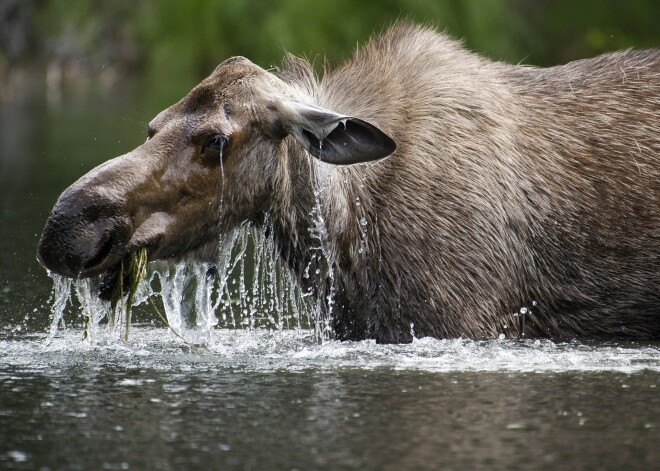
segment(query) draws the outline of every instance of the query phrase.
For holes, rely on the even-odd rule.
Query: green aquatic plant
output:
[[[110,318],[111,329],[114,329],[115,323],[117,319],[118,311],[122,303],[125,287],[128,291],[124,309],[125,325],[124,340],[128,341],[130,331],[132,307],[139,285],[146,276],[146,268],[148,260],[147,255],[147,251],[145,247],[131,253],[128,260],[128,265],[126,268],[123,260],[120,262],[119,271],[114,288],[112,292],[111,303],[111,320]]]
[[[111,303],[111,310],[110,327],[112,331],[118,318],[121,314],[122,304],[123,306],[125,326],[124,337],[124,341],[128,341],[130,332],[132,307],[137,292],[141,282],[146,278],[148,258],[147,255],[147,249],[143,247],[129,255],[127,268],[123,259],[120,263],[115,285],[112,292]],[[181,334],[175,331],[170,325],[167,319],[157,307],[150,295],[149,300],[151,306],[156,314],[168,329],[172,332],[186,344],[188,343]],[[87,326],[84,333],[86,338],[88,335]],[[121,303],[125,295],[127,294],[125,303]],[[125,289],[129,290],[125,293]]]

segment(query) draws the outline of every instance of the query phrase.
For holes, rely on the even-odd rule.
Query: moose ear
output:
[[[280,122],[287,133],[292,135],[309,153],[322,161],[338,165],[347,165],[372,161],[386,157],[395,151],[396,145],[392,138],[375,126],[361,119],[338,114],[330,110],[294,101],[289,100],[278,103],[277,109],[279,116]]]

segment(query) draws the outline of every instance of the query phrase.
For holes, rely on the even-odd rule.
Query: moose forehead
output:
[[[263,85],[272,84],[273,76],[244,57],[233,57],[225,61],[215,68],[212,74],[195,87],[183,98],[177,103],[157,115],[149,124],[149,130],[150,134],[157,132],[168,122],[178,118],[189,120],[193,118],[202,118],[211,114],[216,114],[219,110],[224,115],[236,100],[244,102],[253,94],[257,87],[257,83],[261,77]]]

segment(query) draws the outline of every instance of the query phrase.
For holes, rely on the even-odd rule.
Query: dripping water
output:
[[[157,309],[166,319],[168,328],[177,336],[194,345],[206,345],[211,342],[214,329],[257,330],[293,330],[301,336],[313,335],[320,340],[328,339],[328,321],[319,312],[320,306],[304,294],[288,270],[281,266],[275,255],[273,239],[265,235],[271,231],[245,225],[224,237],[219,248],[219,254],[215,263],[206,263],[189,261],[176,264],[162,261],[149,263],[147,277],[140,283],[133,304],[152,324],[158,322]],[[123,312],[111,323],[111,303],[98,299],[97,292],[100,278],[73,280],[50,273],[52,280],[50,339],[61,330],[76,326],[84,328],[84,340],[92,343],[116,341],[123,338],[126,326]],[[272,224],[267,219],[265,228]]]

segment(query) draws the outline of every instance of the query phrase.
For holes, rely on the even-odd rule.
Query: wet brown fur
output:
[[[127,251],[148,244],[151,258],[190,256],[210,257],[217,241],[211,234],[222,234],[248,220],[257,225],[268,223],[284,262],[297,274],[303,287],[330,301],[336,336],[341,339],[374,338],[381,342],[408,342],[415,336],[493,338],[503,333],[510,337],[660,338],[660,221],[658,215],[660,135],[660,52],[656,50],[619,52],[546,69],[499,64],[467,51],[460,43],[426,28],[400,23],[356,52],[349,62],[317,79],[309,62],[289,56],[275,76],[240,57],[227,61],[180,102],[159,115],[150,125],[152,140],[76,183],[60,197],[44,237],[42,259],[54,267],[65,262],[49,252],[63,244],[59,233],[75,223],[72,208],[91,193],[121,209],[123,244],[88,274],[106,269]],[[373,163],[337,167],[314,160],[284,128],[295,116],[280,105],[280,96],[319,106],[373,123],[396,141],[397,149],[389,158]],[[220,166],[200,158],[200,140],[206,128],[232,136]],[[79,268],[91,255],[86,254],[68,265]],[[524,306],[532,310],[524,316],[512,316]],[[111,192],[120,180],[122,190]]]
[[[339,287],[336,310],[338,334],[347,338],[374,337],[382,341],[408,341],[412,326],[417,336],[490,338],[502,333],[512,336],[522,335],[522,318],[510,315],[523,306],[531,309],[525,320],[525,336],[658,338],[660,334],[660,227],[658,199],[660,152],[660,51],[619,52],[544,70],[496,63],[467,52],[459,43],[428,30],[404,25],[396,27],[357,52],[352,60],[317,83],[307,62],[289,57],[280,75],[289,83],[300,86],[322,106],[376,123],[397,142],[397,153],[379,164],[336,169],[328,185],[326,218]],[[357,222],[363,218],[368,222],[364,228]]]

